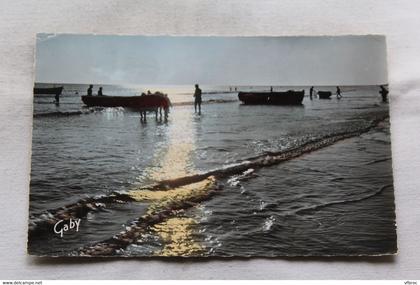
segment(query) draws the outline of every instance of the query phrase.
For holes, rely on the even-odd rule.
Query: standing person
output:
[[[98,96],[103,96],[103,91],[101,86],[98,91]]]
[[[341,99],[342,97],[341,92],[341,90],[338,85],[336,88],[336,93],[337,99]]]
[[[311,85],[310,92],[310,100],[314,99],[313,98],[314,87],[312,86]]]
[[[271,85],[270,87],[270,91],[272,94],[273,90],[273,87]]]
[[[198,113],[200,115],[201,115],[201,111],[202,95],[202,90],[200,89],[198,84],[195,84],[195,89],[194,96],[195,100],[194,103],[195,113],[197,113],[197,105],[199,110]]]
[[[89,88],[87,90],[87,96],[92,96],[93,85],[89,85]]]
[[[380,88],[381,90],[378,92],[381,94],[382,98],[382,102],[387,102],[387,96],[389,92],[384,86],[385,85],[381,85]]]

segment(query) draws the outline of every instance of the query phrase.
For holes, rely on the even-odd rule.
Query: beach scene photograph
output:
[[[28,223],[28,255],[58,257],[204,257],[374,256],[397,254],[397,249],[389,108],[389,90],[387,75],[386,38],[379,35],[360,36],[232,37],[88,35],[66,34],[38,34],[36,39],[31,170]]]

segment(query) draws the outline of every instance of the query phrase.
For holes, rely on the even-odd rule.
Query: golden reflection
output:
[[[191,116],[179,113],[177,119],[177,125],[172,125],[168,133],[168,145],[155,155],[156,159],[154,166],[144,171],[142,176],[149,180],[158,182],[163,180],[179,178],[190,174],[194,172],[194,167],[192,158],[195,147]],[[176,210],[188,208],[209,195],[209,192],[215,184],[215,178],[211,176],[201,181],[172,189],[157,191],[148,190],[142,187],[129,191],[128,195],[137,201],[146,201],[150,203],[145,216],[158,214],[163,210]],[[160,221],[152,226],[151,230],[161,237],[164,244],[162,249],[155,253],[156,255],[171,256],[186,256],[196,254],[204,249],[202,245],[194,239],[194,230],[198,224],[194,219],[185,217],[180,217],[174,212],[173,216]]]
[[[153,230],[158,233],[164,242],[164,246],[162,250],[156,253],[157,255],[166,256],[188,256],[195,255],[203,251],[203,246],[199,242],[194,239],[194,227],[196,227],[197,223],[194,219],[183,217],[174,217],[167,220],[154,226]]]
[[[134,199],[139,202],[144,201],[149,201],[153,203],[148,207],[147,214],[152,214],[161,209],[166,208],[175,208],[185,202],[193,200],[205,198],[208,194],[209,190],[215,185],[215,178],[211,176],[199,182],[175,188],[170,190],[157,191],[145,190],[141,190],[131,191],[127,194]]]
[[[154,161],[152,165],[143,171],[142,175],[137,179],[142,182],[146,181],[151,182],[177,178],[188,175],[194,172],[193,157],[195,146],[195,136],[193,130],[193,124],[191,114],[184,112],[175,112],[171,115],[174,117],[172,123],[167,131],[167,136],[163,139],[168,141],[162,145],[164,146],[154,154]]]
[[[204,199],[209,195],[209,192],[215,184],[215,177],[211,176],[202,181],[165,191],[138,190],[129,192],[129,195],[137,201],[150,201],[151,203],[145,216],[151,216],[158,213],[163,209],[182,209],[191,205],[190,203]],[[174,216],[154,225],[151,230],[161,237],[164,243],[163,250],[154,253],[155,255],[164,256],[188,256],[193,254],[197,254],[203,250],[202,245],[194,239],[194,230],[198,224],[194,219]]]
[[[188,142],[180,142],[169,145],[168,148],[158,152],[156,156],[157,160],[156,165],[145,170],[143,176],[153,181],[158,181],[178,178],[187,175],[192,171],[193,167],[191,161],[191,156],[193,152],[194,147],[192,143]],[[166,151],[166,153],[162,152]]]

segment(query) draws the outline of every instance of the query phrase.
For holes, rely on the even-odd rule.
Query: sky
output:
[[[293,37],[181,37],[161,36],[157,37],[141,36],[48,34],[38,34],[36,49],[36,82],[53,83],[123,84],[184,85],[199,83],[205,85],[370,85],[387,83],[386,46],[385,36]]]

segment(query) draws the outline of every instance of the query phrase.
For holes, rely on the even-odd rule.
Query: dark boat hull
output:
[[[62,92],[63,88],[62,86],[60,87],[42,88],[34,88],[34,94],[38,94],[47,95],[51,94],[56,95],[60,95]]]
[[[304,90],[300,91],[294,91],[290,90],[285,92],[239,92],[238,95],[239,99],[245,104],[250,105],[301,105],[304,97]]]
[[[133,96],[126,97],[118,96],[88,96],[86,95],[81,97],[83,103],[89,107],[121,107],[138,109],[145,108],[150,108],[165,107],[168,101],[165,97],[157,95]]]
[[[319,99],[330,99],[331,95],[332,97],[332,92],[330,91],[318,91],[318,95]]]

